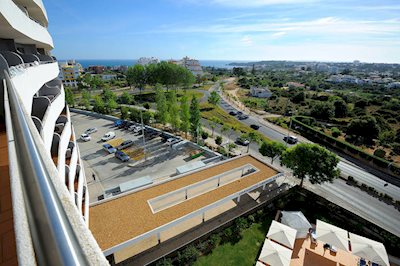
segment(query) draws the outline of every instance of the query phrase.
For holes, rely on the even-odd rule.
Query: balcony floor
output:
[[[11,194],[10,183],[9,171],[8,150],[6,130],[4,122],[0,120],[0,261],[1,265],[18,265],[16,251],[16,245],[14,232],[13,215]]]

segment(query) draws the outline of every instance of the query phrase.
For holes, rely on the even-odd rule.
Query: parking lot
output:
[[[177,167],[200,160],[205,159],[205,155],[192,159],[192,155],[198,151],[190,145],[182,145],[176,149],[172,148],[163,137],[156,134],[145,133],[146,145],[143,145],[143,136],[128,130],[115,127],[113,122],[108,120],[93,117],[75,113],[71,113],[71,117],[85,170],[90,196],[90,203],[97,201],[98,197],[106,193],[110,194],[119,192],[119,184],[145,177],[149,177],[154,182],[160,181],[175,175]],[[108,143],[115,147],[127,140],[133,140],[133,145],[121,150],[131,158],[126,163],[115,157],[115,153],[109,153],[103,148],[103,144]],[[97,132],[90,134],[91,141],[82,141],[79,136],[89,128],[96,128]],[[105,142],[100,140],[106,133],[111,131],[115,133],[115,138]]]

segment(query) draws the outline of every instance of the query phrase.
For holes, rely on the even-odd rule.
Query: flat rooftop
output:
[[[169,181],[151,186],[141,190],[98,203],[90,208],[90,214],[89,227],[102,250],[106,250],[126,241],[159,227],[233,194],[274,176],[278,174],[277,171],[261,161],[249,155],[248,155],[217,164],[201,170],[179,176]],[[152,199],[214,177],[236,168],[244,167],[247,165],[252,165],[258,170],[245,175],[241,178],[228,183],[204,193],[169,206],[168,208],[155,212],[151,208],[148,201]]]

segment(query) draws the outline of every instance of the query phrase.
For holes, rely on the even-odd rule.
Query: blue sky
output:
[[[348,61],[359,60],[367,62],[391,62],[400,63],[400,0],[213,0],[43,0],[49,17],[49,30],[53,37],[55,46],[53,54],[59,58],[68,59],[133,59],[145,56],[155,56],[162,59],[177,58],[187,56],[199,59],[242,60],[297,60]]]

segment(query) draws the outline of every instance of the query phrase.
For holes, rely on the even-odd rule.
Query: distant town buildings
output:
[[[392,89],[400,88],[400,82],[391,82],[393,83],[389,83],[387,86],[387,88]]]
[[[304,84],[296,82],[288,82],[286,85],[287,87],[292,88],[304,88],[305,86]]]
[[[77,79],[83,71],[82,65],[78,63],[74,60],[69,60],[65,62],[59,62],[59,79],[62,80],[64,86],[75,87],[79,86],[78,85]]]
[[[251,96],[259,98],[268,98],[272,96],[272,92],[270,91],[268,87],[256,87],[254,86],[250,88],[250,92]]]
[[[108,81],[112,80],[117,79],[117,75],[115,74],[102,74],[100,75],[102,80],[104,81]]]
[[[106,69],[106,67],[104,66],[99,65],[97,66],[90,66],[87,68],[88,72],[92,73],[93,74],[102,74]]]
[[[139,58],[137,63],[141,65],[143,65],[156,64],[160,62],[161,61],[157,58],[153,57],[143,57]]]
[[[185,57],[178,61],[174,60],[171,60],[168,62],[183,66],[187,69],[192,72],[192,74],[196,76],[200,75],[200,76],[204,74],[201,66],[198,60],[192,59],[188,57]]]

